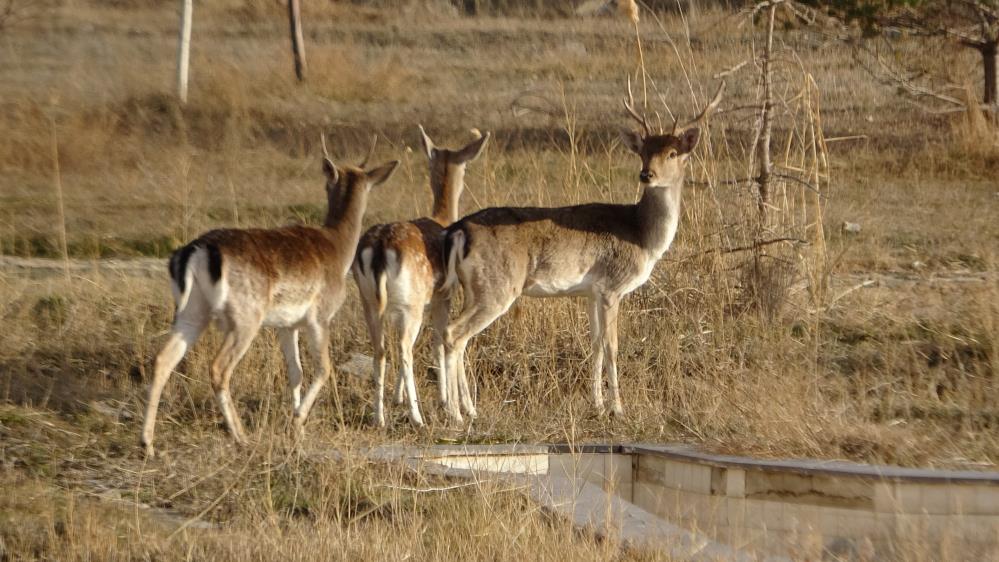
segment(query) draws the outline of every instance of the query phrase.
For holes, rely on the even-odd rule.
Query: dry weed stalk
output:
[[[59,242],[63,260],[64,268],[64,274],[67,281],[69,280],[69,258],[65,212],[64,198],[61,174],[59,162],[59,144],[55,116],[50,117],[52,137],[52,154],[53,176],[57,206],[57,222],[59,229]]]
[[[635,0],[617,0],[618,11],[632,22],[635,32],[635,37],[643,88],[643,108],[647,109],[648,105],[647,78],[648,74],[646,68],[639,27],[640,19],[638,6]]]

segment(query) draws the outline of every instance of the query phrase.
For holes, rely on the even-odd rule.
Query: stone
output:
[[[862,229],[860,223],[855,223],[844,221],[842,224],[842,232],[849,234],[859,234]]]

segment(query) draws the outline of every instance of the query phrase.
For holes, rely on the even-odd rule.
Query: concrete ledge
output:
[[[880,480],[889,480],[944,484],[949,483],[969,483],[987,485],[999,485],[999,472],[986,472],[909,468],[879,465],[870,465],[841,461],[828,461],[804,459],[798,460],[774,460],[706,453],[688,445],[662,445],[627,444],[619,446],[619,453],[651,455],[697,462],[724,468],[741,468],[749,470],[758,470],[832,476],[842,476]]]
[[[577,525],[625,539],[628,544],[653,547],[683,559],[740,558],[747,556],[800,558],[806,547],[813,552],[865,552],[874,556],[894,552],[898,542],[927,541],[932,545],[944,541],[977,559],[976,553],[999,549],[999,473],[874,466],[840,461],[758,459],[706,453],[688,445],[624,444],[506,444],[490,445],[388,446],[365,450],[371,459],[402,463],[416,471],[457,479],[499,479],[524,483],[539,503],[572,519]],[[644,542],[642,536],[659,537]]]

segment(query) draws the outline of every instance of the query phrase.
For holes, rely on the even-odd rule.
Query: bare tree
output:
[[[0,32],[16,24],[41,15],[51,4],[51,0],[0,0]]]
[[[982,102],[995,117],[999,109],[999,77],[997,73],[997,59],[999,55],[999,0],[888,0],[875,4],[865,0],[802,0],[802,4],[818,9],[844,22],[855,23],[868,35],[885,32],[924,38],[940,38],[960,46],[976,50],[981,56],[983,73]],[[928,88],[912,78],[917,74],[898,67],[874,50],[867,49],[875,58],[877,72],[916,98],[930,98],[958,110],[964,107],[965,101]]]

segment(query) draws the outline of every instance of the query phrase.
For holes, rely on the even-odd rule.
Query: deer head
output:
[[[423,149],[429,161],[430,181],[434,199],[434,216],[445,223],[450,223],[457,219],[457,205],[464,187],[463,177],[466,165],[476,159],[481,153],[490,137],[489,131],[483,135],[476,130],[472,130],[476,138],[460,149],[454,150],[436,146],[425,131],[422,125],[418,125]]]
[[[711,102],[701,111],[699,115],[681,126],[675,120],[671,132],[654,134],[649,126],[646,118],[634,109],[634,101],[629,87],[629,96],[624,102],[624,106],[630,116],[638,122],[642,128],[641,133],[626,128],[622,132],[622,139],[626,146],[642,158],[642,166],[639,177],[643,186],[654,187],[677,185],[682,183],[686,162],[699,140],[700,130],[697,126],[708,118],[720,103],[726,83],[722,82]]]
[[[365,158],[356,166],[346,165],[336,166],[329,155],[324,138],[322,136],[322,146],[324,155],[323,170],[326,177],[326,186],[328,205],[326,225],[330,226],[339,218],[351,212],[363,212],[370,189],[387,181],[392,175],[399,164],[399,160],[391,161],[376,168],[366,169],[367,164],[377,144],[377,136],[374,136],[369,150]]]

